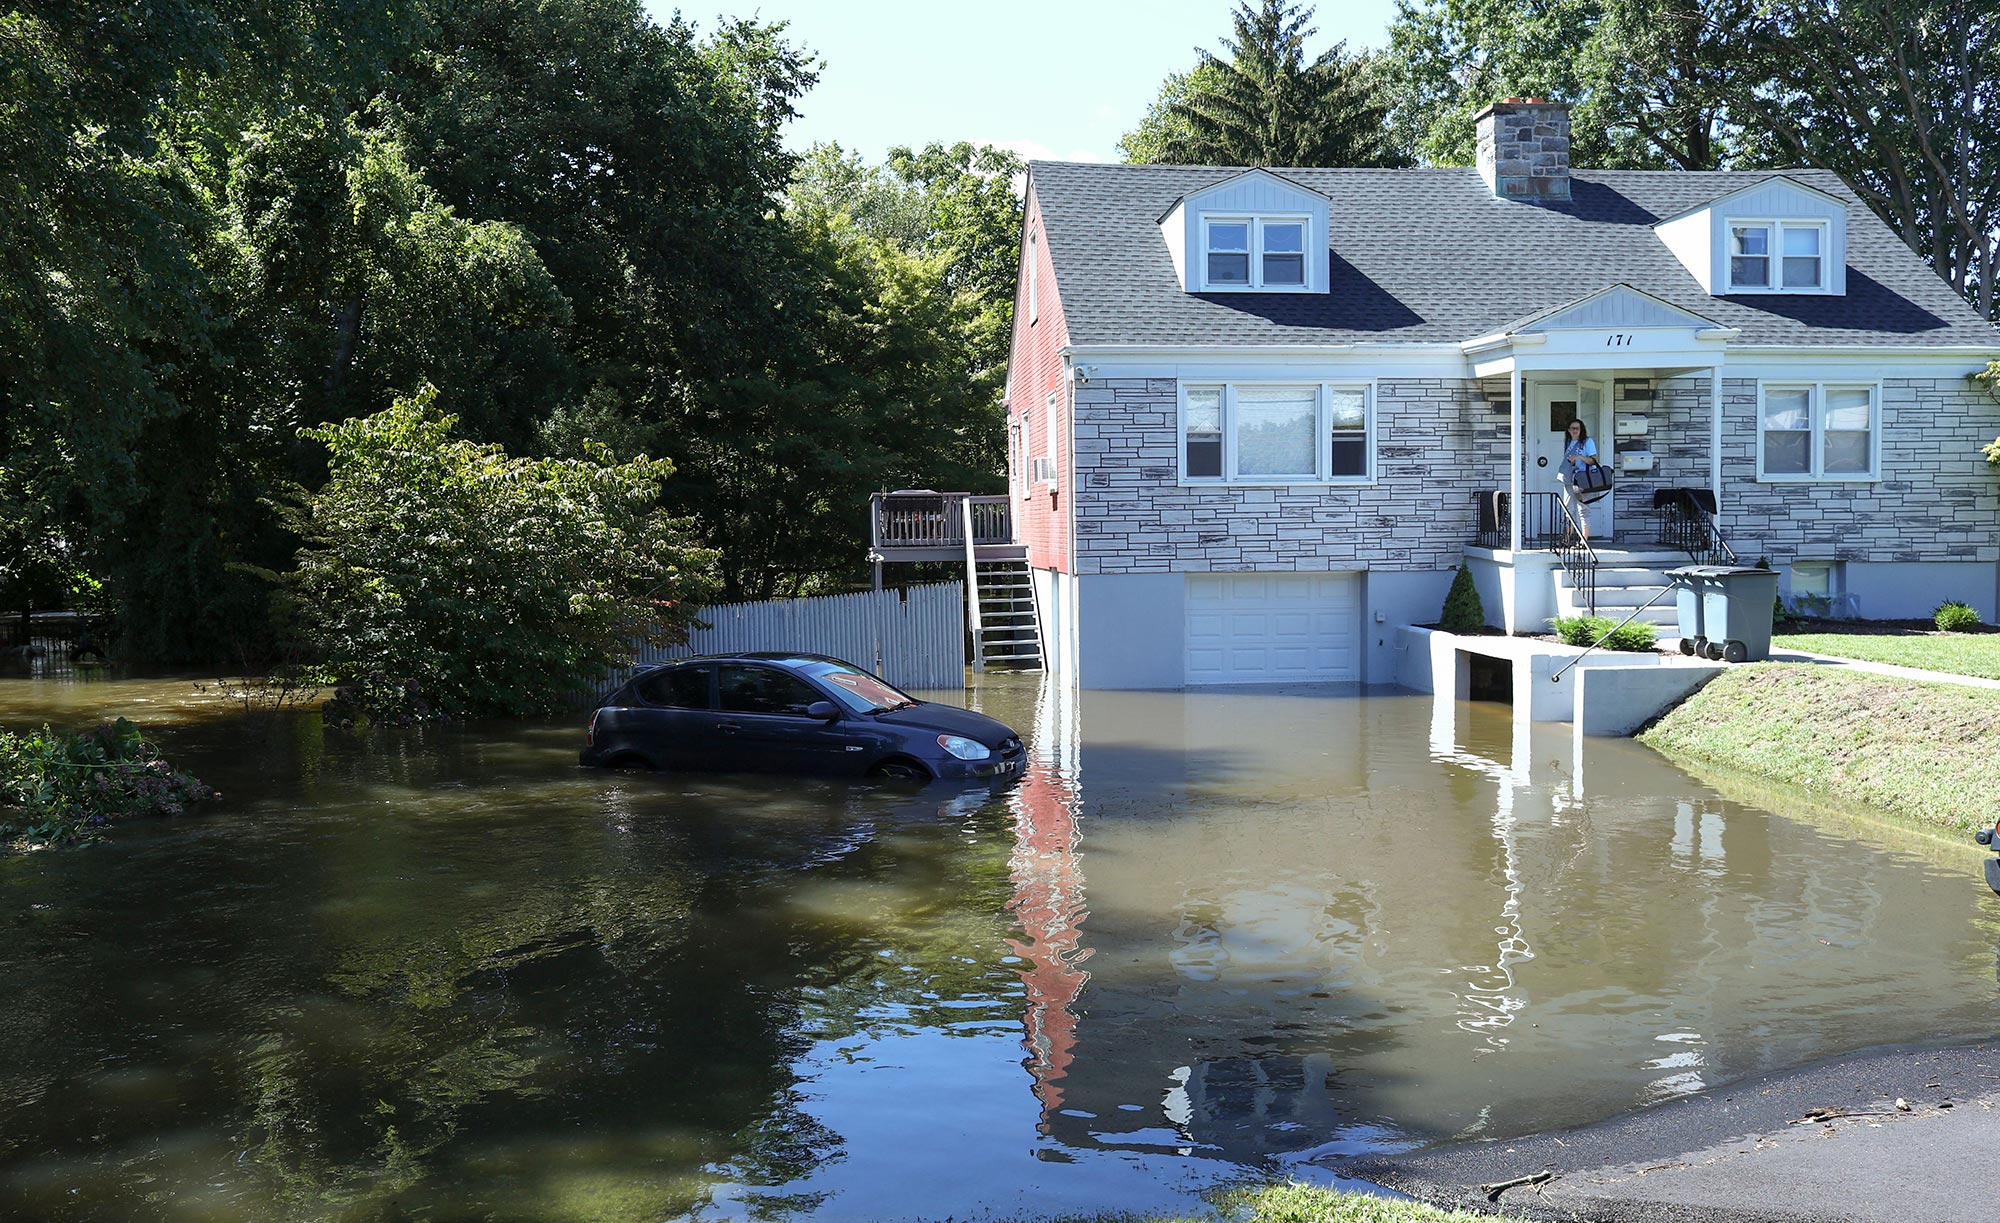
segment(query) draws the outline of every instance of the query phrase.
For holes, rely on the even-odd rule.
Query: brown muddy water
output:
[[[481,725],[357,736],[324,730],[314,715],[251,715],[193,696],[187,681],[0,681],[0,723],[132,715],[226,799],[207,817],[120,828],[99,845],[0,859],[0,1219],[537,1221],[1009,1218],[1187,1207],[1204,1188],[1328,1156],[1576,1124],[1769,1069],[1866,1046],[1989,1034],[1994,1029],[2000,912],[1971,851],[1863,820],[1808,820],[1738,803],[1630,742],[1593,742],[1578,761],[1565,728],[1522,732],[1501,708],[1335,689],[1068,694],[1026,678],[951,694],[1015,724],[1033,744],[1033,770],[1011,790],[960,793],[747,777],[637,776],[579,770],[575,726]]]

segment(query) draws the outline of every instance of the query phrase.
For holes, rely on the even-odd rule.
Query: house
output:
[[[2000,611],[2000,485],[1978,449],[2000,432],[2000,404],[1967,378],[2000,352],[2000,337],[1830,172],[1593,171],[1569,168],[1567,107],[1513,99],[1480,113],[1477,168],[1277,169],[1033,163],[1028,179],[1019,294],[1007,388],[1010,465],[1006,542],[1031,590],[1045,665],[1087,688],[1326,680],[1393,683],[1397,625],[1434,622],[1455,568],[1470,562],[1493,624],[1515,632],[1575,609],[1622,615],[1666,589],[1665,570],[1693,559],[1770,559],[1790,596],[1844,601],[1869,618],[1926,615],[1947,596]],[[1570,419],[1582,418],[1616,473],[1616,490],[1573,524],[1552,479]],[[1643,614],[1671,624],[1670,595]]]

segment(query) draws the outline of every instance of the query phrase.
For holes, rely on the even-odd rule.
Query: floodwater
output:
[[[998,1219],[1185,1207],[1207,1187],[1324,1157],[1581,1123],[1757,1072],[1866,1046],[1990,1033],[2000,912],[1971,851],[1863,820],[1795,818],[1689,776],[1630,742],[1592,742],[1579,761],[1565,728],[1518,728],[1503,708],[1337,689],[1072,694],[1010,676],[961,695],[1029,736],[1034,768],[1012,789],[962,794],[755,778],[608,774],[577,769],[573,726],[480,725],[359,735],[325,730],[312,714],[245,714],[175,681],[0,681],[0,724],[130,714],[226,798],[209,816],[120,828],[98,845],[0,860],[0,1219],[646,1222],[673,1218]]]

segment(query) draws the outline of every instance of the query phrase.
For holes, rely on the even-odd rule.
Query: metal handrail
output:
[[[1554,550],[1566,573],[1570,576],[1572,592],[1582,590],[1586,615],[1596,615],[1597,579],[1599,559],[1567,497],[1558,497],[1556,502],[1569,530],[1556,544]]]
[[[1720,557],[1711,559],[1725,560],[1731,566],[1740,565],[1740,561],[1723,537],[1714,515],[1704,508],[1698,505],[1694,507],[1704,530],[1710,553],[1720,553]]]

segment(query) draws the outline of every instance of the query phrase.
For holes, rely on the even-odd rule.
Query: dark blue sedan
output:
[[[581,760],[584,765],[630,768],[844,774],[912,781],[939,779],[1003,779],[1020,773],[1025,755],[1020,737],[1002,722],[966,709],[916,700],[863,669],[834,658],[809,654],[749,653],[691,658],[642,670],[611,694],[593,715]]]

